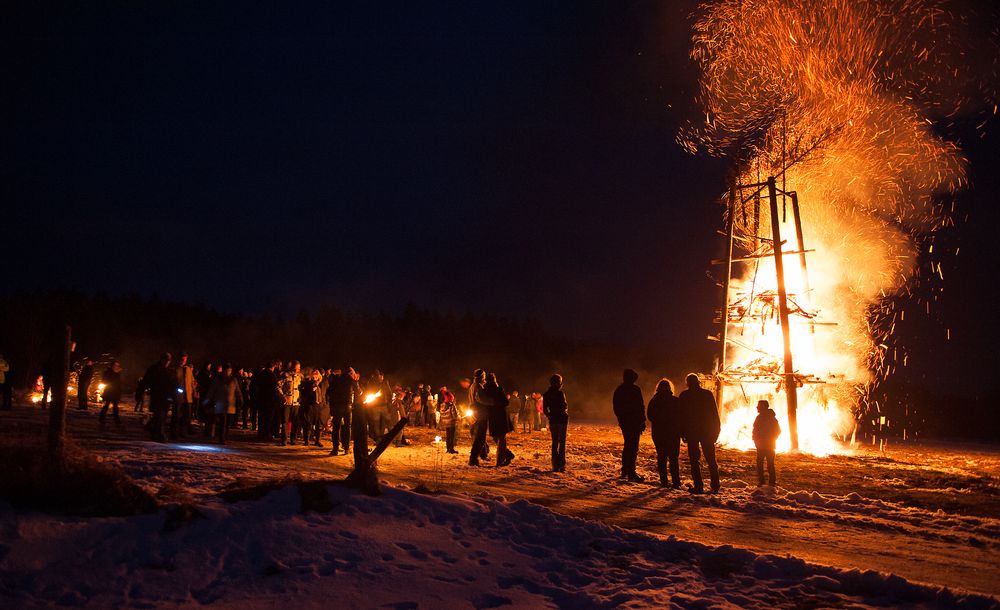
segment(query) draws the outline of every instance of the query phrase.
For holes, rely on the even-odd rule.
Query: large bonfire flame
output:
[[[703,6],[695,27],[692,56],[702,69],[699,98],[704,120],[684,127],[678,140],[691,151],[734,157],[737,186],[763,182],[774,175],[781,190],[798,193],[809,274],[802,273],[796,253],[784,257],[795,373],[803,385],[798,390],[798,425],[800,450],[824,456],[843,447],[833,437],[850,435],[855,421],[852,411],[867,385],[890,373],[904,358],[890,345],[898,310],[889,297],[906,288],[917,270],[917,252],[931,243],[934,230],[950,222],[943,199],[966,185],[965,160],[956,144],[936,134],[935,127],[982,105],[991,72],[970,70],[968,23],[934,0],[725,0]],[[790,449],[782,370],[783,338],[777,315],[775,265],[769,241],[771,226],[766,190],[758,199],[752,190],[742,190],[731,213],[737,247],[744,256],[760,256],[735,265],[729,299],[728,355],[720,370],[728,385],[724,400],[722,443],[752,449],[750,430],[759,398],[769,399],[784,429],[778,450]],[[794,226],[788,200],[778,195],[784,250],[796,250]]]

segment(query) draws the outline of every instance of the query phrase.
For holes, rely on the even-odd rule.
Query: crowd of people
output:
[[[446,452],[456,454],[457,429],[468,423],[471,444],[468,465],[477,466],[490,457],[490,438],[495,445],[495,466],[502,469],[516,458],[508,446],[507,435],[519,428],[523,432],[548,430],[551,437],[551,467],[554,472],[565,472],[569,407],[561,375],[553,374],[545,393],[506,391],[499,383],[496,374],[479,368],[460,382],[467,398],[465,411],[449,387],[420,383],[414,388],[391,384],[377,368],[364,379],[353,367],[303,369],[299,361],[273,361],[253,371],[227,364],[207,364],[196,371],[183,351],[177,357],[165,352],[138,380],[135,398],[136,411],[150,410],[146,426],[154,441],[178,440],[199,433],[224,445],[231,427],[254,430],[259,441],[324,448],[324,438],[331,442],[330,456],[349,454],[351,441],[380,443],[388,434],[396,445],[409,445],[401,423],[443,430]],[[644,482],[636,467],[641,436],[650,423],[660,485],[681,489],[679,459],[681,442],[686,444],[692,478],[689,492],[705,493],[700,460],[704,455],[709,477],[709,491],[716,494],[721,487],[715,448],[722,427],[715,399],[694,373],[686,377],[687,388],[677,396],[669,379],[660,379],[647,405],[638,384],[638,373],[625,368],[622,383],[615,390],[611,402],[623,437],[620,477],[631,482]],[[762,399],[753,429],[759,485],[766,482],[776,484],[775,445],[781,431],[773,410]],[[122,366],[113,360],[100,375],[102,406],[99,419],[103,425],[110,410],[115,423],[120,423],[119,406],[122,395]],[[85,359],[78,373],[79,409],[88,408],[88,389],[97,374],[93,361]],[[0,377],[7,365],[0,356]]]

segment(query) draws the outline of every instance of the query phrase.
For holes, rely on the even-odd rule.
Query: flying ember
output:
[[[852,434],[860,401],[869,385],[892,373],[897,361],[891,348],[895,314],[890,297],[905,290],[918,271],[917,253],[931,243],[934,231],[949,221],[941,201],[966,185],[965,160],[957,145],[935,132],[937,123],[977,108],[990,85],[960,69],[965,50],[964,22],[942,2],[915,0],[882,1],[866,0],[726,0],[701,6],[690,53],[701,69],[699,101],[704,121],[687,124],[677,139],[690,151],[732,157],[736,167],[724,198],[729,248],[725,264],[725,304],[719,316],[722,355],[714,377],[721,395],[722,443],[742,449],[752,448],[751,429],[758,399],[768,400],[783,428],[778,450],[798,449],[821,456],[844,449],[841,440]]]

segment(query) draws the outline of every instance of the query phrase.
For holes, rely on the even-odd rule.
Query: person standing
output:
[[[534,403],[531,397],[530,392],[526,392],[520,403],[517,417],[519,423],[520,431],[524,433],[530,433],[532,428],[530,410],[534,408]]]
[[[167,441],[166,428],[167,414],[170,407],[170,403],[176,393],[176,376],[170,368],[172,356],[169,352],[164,352],[158,361],[150,366],[143,376],[140,388],[136,390],[139,395],[148,390],[150,398],[150,409],[152,417],[148,425],[153,440],[163,442]]]
[[[440,396],[437,408],[440,415],[440,426],[444,426],[446,433],[446,452],[452,454],[456,454],[459,452],[455,449],[456,433],[457,425],[459,418],[458,408],[454,394],[450,392],[445,385],[439,391]]]
[[[77,391],[78,395],[78,410],[87,410],[89,405],[89,389],[95,372],[94,363],[89,357],[84,362],[82,367],[78,375]]]
[[[197,394],[199,398],[199,410],[196,415],[198,420],[204,427],[205,436],[210,436],[209,424],[212,417],[212,409],[207,406],[205,399],[211,386],[214,372],[214,364],[208,363],[196,374]]]
[[[102,425],[105,421],[109,408],[111,406],[114,423],[119,425],[121,422],[119,416],[119,404],[122,392],[122,368],[120,362],[116,360],[102,373],[101,380],[105,387],[102,394],[103,405],[100,414],[99,421]]]
[[[332,447],[330,455],[334,456],[338,455],[338,447],[343,448],[343,454],[348,455],[350,446],[352,407],[356,400],[360,400],[360,389],[357,383],[359,376],[352,367],[347,366],[340,370],[340,375],[335,370],[328,387],[328,400],[332,417],[331,437]]]
[[[507,412],[508,401],[506,393],[498,383],[496,374],[491,372],[487,376],[484,392],[490,397],[490,403],[488,410],[488,425],[490,434],[497,443],[497,450],[496,467],[502,467],[508,465],[515,456],[507,447],[507,434],[512,430]]]
[[[214,377],[208,393],[208,401],[214,413],[213,423],[219,444],[226,444],[227,431],[242,404],[243,396],[238,380],[233,372],[233,366],[227,363],[222,368],[222,372]]]
[[[650,400],[647,409],[647,413],[651,426],[651,432],[657,456],[657,468],[661,486],[668,486],[668,474],[667,465],[669,460],[669,485],[676,489],[680,487],[679,462],[679,451],[681,434],[677,401],[672,383],[668,379],[664,378],[658,382],[654,395]]]
[[[682,434],[687,441],[688,453],[692,472],[693,484],[691,491],[695,493],[704,493],[703,479],[700,469],[700,453],[704,454],[709,470],[712,494],[720,490],[720,478],[715,451],[715,445],[721,430],[721,423],[714,397],[711,392],[701,387],[698,376],[692,373],[687,376],[686,381],[688,389],[681,393],[678,399],[678,403],[682,424]]]
[[[563,377],[555,373],[550,379],[550,388],[544,393],[543,404],[548,421],[552,443],[552,472],[564,472],[566,459],[566,439],[568,423],[568,405],[565,394],[562,389],[563,385]]]
[[[392,397],[392,390],[381,371],[376,368],[371,375],[365,388],[365,410],[369,437],[377,443],[381,440],[386,430],[389,416],[388,408]]]
[[[254,376],[255,388],[255,399],[258,403],[258,441],[271,442],[275,440],[276,422],[276,414],[282,411],[283,400],[278,387],[279,382],[276,372],[279,364],[273,361]]]
[[[642,482],[646,480],[636,472],[636,466],[640,437],[646,427],[645,406],[641,390],[636,384],[639,375],[632,369],[625,369],[623,373],[623,383],[616,388],[613,397],[613,409],[623,436],[622,464],[621,477],[633,482]]]
[[[484,369],[476,369],[473,374],[473,380],[469,387],[469,404],[474,418],[471,430],[473,438],[469,462],[469,466],[479,466],[480,456],[484,459],[488,456],[486,445],[486,437],[488,429],[488,417],[492,399],[485,391],[486,375]]]
[[[189,364],[187,352],[180,352],[174,372],[176,377],[176,389],[170,423],[172,438],[182,438],[186,435],[191,433],[191,410],[195,400],[195,382],[193,366]]]
[[[303,443],[307,447],[312,436],[315,447],[323,447],[321,437],[330,412],[328,398],[329,382],[324,378],[320,369],[316,368],[311,371],[309,378],[303,382],[301,395],[302,407]]]
[[[767,400],[759,400],[757,406],[758,415],[753,424],[752,436],[756,449],[756,464],[758,479],[758,486],[763,486],[765,482],[764,475],[764,463],[766,459],[768,466],[768,477],[767,484],[772,486],[776,485],[776,471],[775,466],[776,442],[781,433],[781,428],[774,411],[770,408]]]
[[[436,421],[430,403],[431,392],[429,384],[419,383],[417,392],[420,401],[421,415],[418,419],[418,424],[429,427],[435,427]]]
[[[282,405],[279,416],[280,432],[280,438],[279,445],[285,446],[288,441],[289,432],[291,432],[291,443],[294,444],[299,425],[300,389],[303,379],[301,372],[301,364],[297,361],[292,361],[280,381],[279,386],[282,399]]]
[[[12,380],[10,374],[10,366],[3,354],[0,354],[0,410],[12,410]]]

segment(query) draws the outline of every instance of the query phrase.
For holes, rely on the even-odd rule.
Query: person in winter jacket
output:
[[[636,472],[636,466],[640,437],[646,427],[645,406],[641,390],[636,384],[639,375],[632,369],[625,369],[623,373],[623,383],[616,388],[613,397],[613,409],[618,421],[623,437],[622,464],[621,477],[633,482],[641,482],[646,480]]]
[[[153,440],[160,441],[167,441],[166,426],[168,410],[176,392],[176,378],[170,367],[172,356],[168,351],[161,355],[159,361],[150,366],[142,378],[140,386],[137,390],[137,395],[141,396],[144,391],[149,391],[152,418],[148,424]]]
[[[303,381],[303,376],[301,372],[301,364],[294,360],[279,381],[279,388],[282,398],[282,405],[278,419],[280,426],[280,438],[279,445],[283,446],[287,444],[289,429],[291,432],[291,439],[293,443],[300,424],[300,387]]]
[[[235,420],[236,411],[242,406],[243,396],[238,380],[233,373],[233,366],[227,363],[223,366],[222,373],[214,377],[210,386],[207,399],[214,412],[213,425],[216,429],[219,443],[225,445],[227,432],[231,422]]]
[[[348,365],[340,369],[340,375],[335,370],[333,376],[329,377],[328,398],[332,418],[331,431],[332,448],[330,453],[331,457],[339,454],[338,450],[342,447],[344,456],[348,454],[350,447],[352,409],[355,402],[361,402],[360,389],[357,382],[359,376],[353,368]]]
[[[102,395],[103,406],[99,418],[100,423],[104,423],[110,406],[112,409],[112,413],[115,424],[120,424],[119,411],[119,404],[122,392],[122,368],[119,361],[113,361],[111,365],[102,374],[101,381],[105,386]]]
[[[715,452],[715,444],[721,431],[721,423],[714,397],[711,392],[701,387],[699,377],[694,374],[689,374],[686,379],[688,389],[681,393],[678,399],[678,403],[682,424],[682,436],[686,439],[693,480],[693,493],[704,493],[703,481],[700,469],[700,453],[704,453],[706,463],[709,469],[712,493],[719,492],[720,481]]]
[[[487,376],[484,390],[490,398],[491,402],[488,408],[488,426],[490,435],[497,443],[497,456],[496,467],[507,466],[515,456],[507,447],[507,435],[512,429],[507,413],[509,402],[504,390],[498,383],[496,374],[491,372]]]
[[[768,484],[772,486],[776,483],[775,459],[776,451],[776,441],[782,432],[774,411],[769,408],[768,400],[759,400],[757,406],[758,415],[753,424],[752,436],[756,449],[756,462],[759,486],[764,485],[764,460],[768,462]]]
[[[189,363],[187,352],[181,352],[178,357],[177,365],[174,370],[176,377],[177,388],[173,403],[170,422],[171,433],[174,438],[179,438],[191,433],[192,406],[197,400],[195,394],[196,387],[193,366]]]
[[[650,400],[647,409],[647,415],[651,425],[651,432],[657,455],[657,466],[661,486],[669,485],[676,489],[680,487],[679,462],[679,453],[681,430],[677,401],[672,383],[664,377],[657,385],[654,395]],[[667,469],[669,459],[669,484]]]
[[[566,397],[562,389],[563,385],[563,379],[561,375],[555,373],[550,379],[550,387],[545,393],[543,399],[543,407],[549,420],[549,426],[552,443],[551,456],[553,472],[564,472],[566,459],[566,438],[568,422],[568,405]]]
[[[380,441],[389,426],[389,407],[393,392],[391,387],[382,372],[376,368],[369,378],[365,388],[365,394],[364,409],[370,438],[376,443]]]
[[[469,462],[469,466],[479,466],[479,459],[488,457],[487,434],[490,408],[495,397],[485,390],[486,382],[486,372],[481,369],[476,369],[473,374],[473,378],[469,388],[469,403],[474,419],[470,429],[473,439]]]
[[[440,415],[439,425],[445,428],[446,434],[446,447],[447,453],[454,454],[459,453],[455,448],[456,432],[459,416],[457,404],[454,394],[450,392],[446,386],[443,386],[438,393],[440,397],[437,406],[437,410]]]
[[[301,389],[303,444],[308,447],[310,437],[313,437],[313,444],[318,447],[322,447],[321,437],[330,412],[327,394],[328,396],[329,383],[322,375],[320,369],[314,369],[303,383]]]

